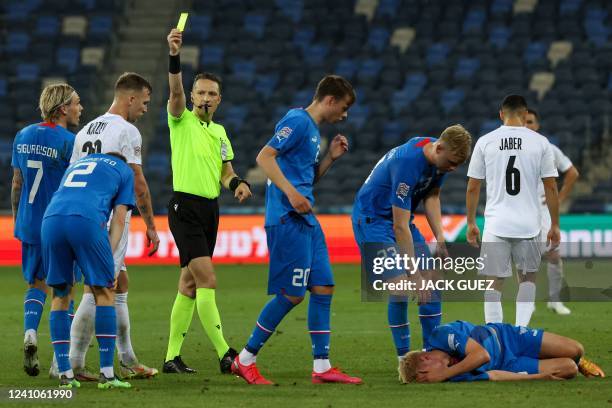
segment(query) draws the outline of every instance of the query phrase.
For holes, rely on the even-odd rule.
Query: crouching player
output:
[[[376,165],[357,194],[353,208],[352,219],[354,235],[363,257],[365,243],[396,244],[402,252],[410,257],[429,257],[430,253],[424,238],[413,223],[415,209],[423,201],[426,216],[443,256],[445,252],[440,205],[440,188],[445,178],[445,174],[454,170],[468,158],[471,148],[471,137],[468,131],[460,125],[453,125],[444,130],[439,139],[419,137],[410,140],[404,144],[389,151]],[[389,297],[388,312],[388,322],[399,359],[410,350],[410,334],[407,310],[407,296],[392,293]],[[419,316],[422,328],[423,340],[423,348],[427,347],[427,340],[432,330],[440,324],[442,312],[439,292],[435,291],[429,301],[419,305]],[[405,275],[404,271],[395,271],[399,274]]]
[[[95,330],[99,345],[100,359],[100,376],[98,388],[130,388],[131,384],[118,380],[114,375],[113,364],[117,327],[113,288],[115,284],[113,251],[117,246],[122,235],[127,211],[134,207],[134,176],[124,157],[118,154],[93,154],[77,161],[68,168],[44,215],[41,232],[44,269],[48,271],[47,284],[54,289],[50,317],[50,334],[60,375],[60,387],[65,388],[81,387],[75,378],[69,362],[70,334],[70,322],[68,314],[69,294],[74,282],[73,261],[77,263],[83,274],[85,283],[93,292],[96,303]],[[111,210],[113,210],[109,236],[105,228]]]
[[[421,382],[464,381],[476,381],[480,380],[503,381],[546,379],[571,379],[580,371],[585,377],[605,377],[604,372],[594,363],[585,358],[583,345],[575,340],[552,333],[526,327],[500,323],[490,323],[486,325],[477,326],[466,321],[459,321],[440,326],[431,333],[429,351],[414,351],[407,353],[404,359],[400,361],[399,370],[400,378],[403,383]]]

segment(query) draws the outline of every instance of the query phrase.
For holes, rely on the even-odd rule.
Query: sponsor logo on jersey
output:
[[[284,127],[282,128],[276,132],[275,137],[279,140],[277,141],[281,142],[289,137],[293,131],[294,130],[288,127]]]
[[[397,197],[403,202],[404,202],[404,198],[407,197],[410,190],[410,186],[405,183],[401,182],[398,186],[396,193]]]

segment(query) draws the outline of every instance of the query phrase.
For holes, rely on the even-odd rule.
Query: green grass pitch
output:
[[[610,379],[588,380],[580,376],[573,381],[402,385],[397,382],[396,363],[391,337],[386,324],[386,303],[361,303],[358,266],[337,264],[334,268],[337,286],[332,308],[332,334],[331,353],[332,363],[365,380],[362,386],[334,385],[314,385],[310,383],[311,363],[310,342],[306,327],[306,303],[300,305],[289,314],[259,355],[258,364],[263,374],[280,385],[271,387],[248,386],[241,379],[219,374],[216,356],[196,316],[183,346],[183,359],[199,371],[196,375],[160,375],[156,379],[132,381],[134,389],[102,391],[95,388],[95,384],[84,383],[67,406],[216,407],[298,406],[307,407],[377,406],[424,407],[530,406],[549,407],[612,406],[612,383]],[[131,267],[129,300],[134,348],[141,361],[161,369],[167,342],[169,313],[176,293],[178,267]],[[48,315],[49,301],[46,306],[39,334],[41,375],[36,378],[29,377],[22,371],[22,307],[24,287],[19,268],[0,268],[0,312],[3,330],[0,340],[3,367],[0,371],[0,387],[5,395],[8,388],[55,388],[57,381],[48,379],[47,372],[52,353],[49,337]],[[260,266],[217,266],[218,283],[217,298],[227,340],[239,350],[247,339],[261,308],[266,303],[266,265]],[[559,317],[546,310],[545,304],[538,303],[531,325],[576,338],[584,344],[587,352],[608,374],[612,374],[612,303],[581,303],[569,304],[573,312],[570,317]],[[449,303],[445,303],[443,321],[463,319],[479,322],[483,319],[482,303]],[[413,349],[421,346],[420,329],[414,305],[410,305]],[[93,346],[88,353],[88,365],[93,368],[98,365],[97,346]],[[507,320],[514,320],[514,304],[508,301],[504,308]],[[42,406],[41,400],[25,404]],[[566,262],[566,268],[572,268],[572,262]]]

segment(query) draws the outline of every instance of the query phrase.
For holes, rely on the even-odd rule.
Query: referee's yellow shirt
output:
[[[223,163],[232,160],[234,155],[230,142],[222,125],[212,122],[208,123],[200,121],[198,117],[186,108],[179,117],[175,117],[168,113],[168,121],[172,154],[171,159],[173,175],[173,190],[213,199],[219,196],[221,187],[220,182]]]

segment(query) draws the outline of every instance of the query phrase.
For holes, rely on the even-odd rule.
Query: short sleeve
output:
[[[134,191],[134,178],[133,171],[127,166],[122,166],[123,168],[121,172],[121,183],[118,189],[117,195],[114,200],[114,206],[120,205],[124,205],[128,206],[128,209],[133,209],[135,206]]]
[[[406,158],[392,158],[388,165],[390,176],[391,185],[390,198],[391,205],[400,208],[410,211],[411,209],[411,203],[412,193],[419,177],[418,170],[415,166],[414,161]]]
[[[291,116],[282,119],[276,126],[274,136],[268,141],[267,145],[273,148],[279,152],[279,155],[282,155],[293,147],[298,145],[304,139],[307,126],[306,118],[299,116]]]
[[[569,157],[564,154],[556,145],[550,145],[553,151],[556,167],[559,172],[564,173],[568,171],[573,165]]]
[[[228,162],[233,160],[234,159],[234,155],[233,148],[230,141],[225,132],[224,131],[221,137],[221,156],[223,163]]]
[[[471,178],[478,179],[485,179],[486,174],[486,170],[484,158],[483,145],[479,140],[476,144],[469,163],[468,171],[467,175]]]
[[[456,376],[452,377],[447,381],[452,382],[463,382],[484,381],[489,381],[489,376],[487,372],[481,372],[476,370],[471,372],[460,374]]]
[[[123,138],[124,143],[122,146],[122,153],[126,158],[128,164],[133,164],[142,165],[141,149],[142,151],[142,138],[138,129],[134,126],[130,126],[126,129],[127,137]]]
[[[437,174],[437,178],[433,184],[434,189],[435,188],[439,188],[442,186],[446,179],[448,175],[448,173],[445,173],[439,176]]]
[[[558,177],[558,173],[555,164],[553,151],[550,143],[546,142],[544,146],[544,150],[542,155],[542,159],[540,165],[540,178]]]
[[[188,109],[185,107],[182,113],[177,117],[172,116],[168,110],[167,111],[168,126],[171,127],[172,127],[178,123],[185,117],[185,113],[186,113]]]
[[[443,325],[436,328],[432,333],[429,340],[430,345],[430,349],[435,349],[443,351],[454,357],[462,358],[465,357],[466,353],[465,349],[469,338],[466,335],[455,330],[450,325]]]

